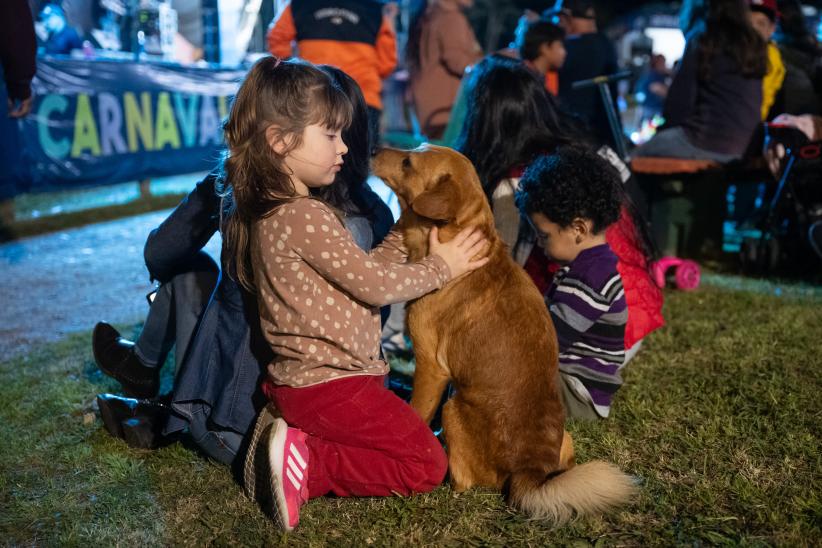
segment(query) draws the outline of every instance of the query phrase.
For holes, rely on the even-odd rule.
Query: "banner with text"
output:
[[[20,162],[13,174],[17,193],[112,183],[207,170],[217,163],[223,143],[221,124],[227,113],[231,99],[244,75],[245,71],[182,67],[174,65],[65,59],[38,59],[37,74],[32,85],[35,97],[30,116],[16,123]]]

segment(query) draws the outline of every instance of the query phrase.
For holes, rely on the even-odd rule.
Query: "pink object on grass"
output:
[[[674,281],[676,288],[686,291],[694,290],[699,286],[700,280],[700,268],[696,262],[689,260],[668,256],[657,261],[653,264],[652,269],[655,282],[661,288],[666,287],[667,272],[670,268],[674,267]]]

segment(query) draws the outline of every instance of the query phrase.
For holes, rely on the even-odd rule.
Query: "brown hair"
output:
[[[301,144],[303,131],[308,125],[319,124],[335,130],[347,127],[351,123],[352,107],[347,95],[324,73],[309,63],[294,61],[282,61],[274,57],[265,57],[254,64],[234,97],[229,115],[224,125],[227,153],[224,163],[223,176],[218,188],[224,203],[222,220],[223,248],[224,255],[235,260],[226,262],[233,265],[228,274],[236,279],[246,289],[253,290],[254,282],[249,252],[251,229],[255,222],[269,215],[280,205],[294,198],[296,193],[284,161],[286,155]],[[276,139],[286,143],[286,148],[280,153],[274,151],[266,138],[266,131],[271,125],[277,129]]]
[[[698,75],[701,80],[709,80],[714,57],[722,52],[734,61],[743,77],[748,78],[763,78],[767,71],[767,44],[754,29],[750,21],[750,9],[746,0],[710,0],[705,25],[705,31],[698,37]]]

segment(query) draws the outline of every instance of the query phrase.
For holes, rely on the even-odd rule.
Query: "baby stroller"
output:
[[[766,128],[766,147],[782,147],[785,153],[781,160],[781,172],[771,198],[763,201],[747,224],[753,230],[743,240],[740,252],[742,267],[746,272],[758,274],[817,275],[822,271],[822,206],[822,141],[810,142],[803,133],[793,128],[770,124]]]

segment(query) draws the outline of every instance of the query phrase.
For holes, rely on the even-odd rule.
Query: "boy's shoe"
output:
[[[298,525],[300,508],[308,499],[307,475],[309,454],[306,442],[307,435],[297,428],[290,428],[284,420],[278,418],[273,421],[268,440],[268,451],[271,475],[272,511],[280,526],[285,532],[290,532]]]
[[[126,395],[137,398],[152,398],[158,395],[160,384],[159,367],[149,367],[143,364],[134,352],[134,343],[123,338],[118,331],[109,324],[104,322],[98,322],[93,330],[92,343],[94,356],[100,370],[120,383]]]

